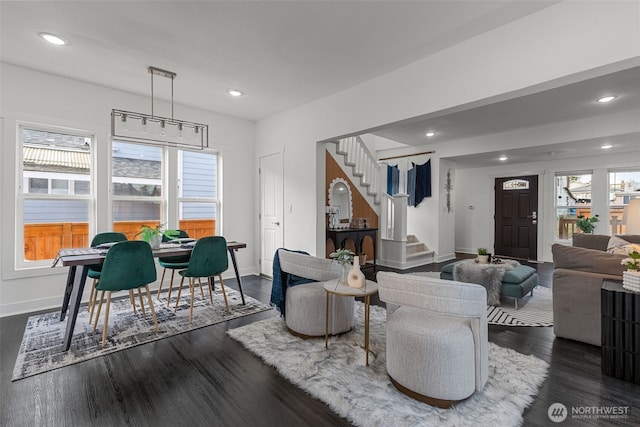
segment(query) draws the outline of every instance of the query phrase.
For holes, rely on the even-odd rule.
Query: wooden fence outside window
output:
[[[46,223],[44,224],[26,224],[24,228],[24,259],[30,261],[54,259],[61,248],[77,248],[88,247],[90,243],[88,223]],[[215,219],[179,220],[179,228],[187,232],[190,237],[198,239],[202,237],[215,235]],[[143,224],[152,227],[158,225],[160,221],[132,221],[128,222],[114,222],[113,231],[124,233],[129,240],[133,240]]]

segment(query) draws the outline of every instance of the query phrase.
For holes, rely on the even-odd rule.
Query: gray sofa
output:
[[[553,298],[554,332],[556,336],[599,346],[601,345],[601,288],[603,281],[608,279],[622,281],[622,272],[627,268],[620,263],[627,256],[607,253],[607,246],[611,236],[605,235],[577,234],[573,236],[573,246],[554,244],[552,250],[554,267],[552,288]],[[640,244],[640,235],[622,235],[618,237],[632,243]]]

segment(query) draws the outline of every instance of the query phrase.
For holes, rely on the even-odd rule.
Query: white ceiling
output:
[[[541,0],[397,1],[101,1],[0,1],[0,61],[118,89],[150,97],[150,77],[146,68],[153,66],[177,73],[174,90],[177,118],[181,104],[251,120],[257,120],[326,96],[392,71],[431,54],[532,13],[558,2]],[[623,96],[605,108],[608,114],[640,107],[640,66],[629,70],[533,93],[493,100],[411,119],[376,130],[374,134],[410,145],[443,142],[537,126],[560,121],[594,117],[606,111],[592,101],[601,94],[613,91]],[[567,156],[584,154],[584,143],[572,140],[561,147],[535,147],[509,152],[510,162],[545,158],[550,151]],[[497,152],[453,158],[462,165],[482,166],[495,163]],[[54,33],[69,40],[69,46],[53,47],[37,37],[42,31]],[[637,150],[640,134],[612,136],[619,146],[629,150]],[[170,82],[155,77],[155,98],[169,99]],[[234,99],[225,92],[232,87],[247,94]],[[425,141],[426,129],[434,129],[439,133],[433,140]]]
[[[150,96],[150,78],[146,68],[153,66],[177,73],[174,102],[251,120],[257,120],[329,95],[396,69],[460,42],[544,8],[557,1],[330,1],[175,1],[0,1],[0,59],[5,62],[144,95]],[[70,41],[70,46],[52,47],[38,37],[38,32],[52,32]],[[231,88],[241,89],[247,94],[240,98],[230,98],[225,91]],[[162,98],[161,81],[156,81],[156,98]]]

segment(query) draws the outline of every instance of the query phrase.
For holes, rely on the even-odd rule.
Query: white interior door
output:
[[[272,277],[273,259],[276,249],[282,247],[283,243],[283,162],[281,153],[260,157],[260,195],[261,202],[260,206],[261,242],[261,274]]]

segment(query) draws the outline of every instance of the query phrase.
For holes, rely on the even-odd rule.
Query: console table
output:
[[[640,385],[640,293],[634,293],[623,288],[622,283],[617,281],[604,280],[601,290],[602,335],[601,358],[601,367],[604,374]]]
[[[361,268],[369,267],[373,267],[375,272],[376,266],[376,262],[377,256],[376,252],[377,242],[377,228],[366,228],[358,229],[354,228],[334,229],[328,228],[326,234],[327,238],[332,240],[336,249],[343,248],[346,240],[350,239],[355,243],[356,257],[362,253],[363,239],[368,236],[371,237],[373,244],[373,257],[372,264],[362,266]]]

